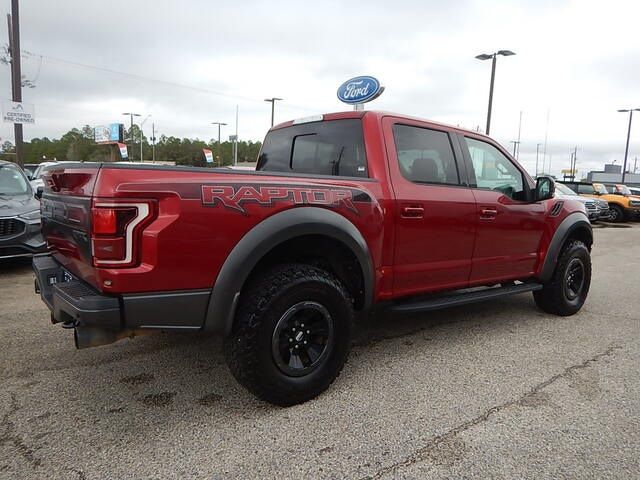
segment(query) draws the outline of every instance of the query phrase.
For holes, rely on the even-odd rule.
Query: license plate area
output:
[[[51,274],[47,276],[47,281],[48,287],[58,283],[65,283],[73,281],[75,279],[71,273],[62,268],[59,274]]]

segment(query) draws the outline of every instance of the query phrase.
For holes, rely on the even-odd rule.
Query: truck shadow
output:
[[[292,409],[303,415],[311,415],[314,410],[336,408],[350,397],[352,390],[370,371],[371,366],[392,356],[411,355],[407,349],[429,350],[432,341],[437,344],[441,355],[454,350],[469,341],[468,330],[475,330],[474,335],[502,335],[525,324],[540,321],[545,316],[535,309],[530,297],[519,296],[479,305],[458,307],[425,315],[380,315],[358,323],[351,357],[342,374],[327,392],[306,404],[284,409],[257,400],[237,383],[226,368],[220,338],[206,335],[162,334],[125,340],[113,345],[78,351],[73,350],[70,337],[51,367],[22,372],[18,377],[20,386],[15,392],[24,402],[47,406],[44,412],[30,420],[30,429],[54,444],[65,440],[57,432],[55,426],[63,424],[82,431],[83,436],[98,444],[140,441],[152,432],[167,431],[187,425],[204,425],[212,431],[223,429],[228,432],[254,421],[286,421]],[[446,385],[433,385],[435,390],[446,389]],[[430,367],[425,363],[425,376]]]

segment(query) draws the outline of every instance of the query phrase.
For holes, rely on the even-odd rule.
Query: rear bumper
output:
[[[28,257],[40,253],[46,252],[47,247],[41,232],[41,225],[39,222],[35,223],[29,223],[16,218],[11,218],[16,221],[24,225],[20,229],[16,234],[4,237],[0,237],[0,259],[20,257]],[[8,219],[5,216],[4,220]]]
[[[64,327],[76,329],[76,344],[79,348],[113,342],[121,337],[124,330],[119,299],[116,297],[104,295],[91,288],[88,284],[76,279],[66,282],[63,268],[49,255],[33,257],[33,266],[36,277],[35,288],[51,312],[51,319],[53,323],[63,323]],[[86,345],[84,341],[79,342],[78,334],[91,334],[97,338]],[[98,338],[103,339],[98,343]]]
[[[138,334],[142,331],[161,330],[198,331],[202,328],[210,294],[210,290],[179,292],[167,292],[147,294],[113,295],[106,295],[96,290],[84,281],[73,278],[69,281],[64,269],[51,255],[41,255],[33,257],[33,268],[36,276],[35,289],[51,312],[52,323],[62,323],[65,328],[75,328],[75,339],[77,348],[84,348],[112,343],[122,338]]]

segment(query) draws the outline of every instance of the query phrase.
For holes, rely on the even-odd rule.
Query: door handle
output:
[[[497,209],[488,207],[490,208],[485,207],[481,209],[480,214],[481,212],[480,218],[482,219],[491,220],[496,218],[497,214]]]
[[[414,218],[418,219],[424,217],[424,208],[420,206],[403,206],[401,209],[401,218]]]

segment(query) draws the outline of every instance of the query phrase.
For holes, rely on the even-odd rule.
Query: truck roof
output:
[[[398,118],[403,118],[409,120],[423,122],[436,126],[445,127],[463,133],[469,133],[489,138],[484,133],[444,123],[413,116],[386,111],[366,110],[368,111],[353,111],[346,111],[326,113],[306,118],[290,120],[273,126],[270,130],[275,130],[291,126],[295,123],[302,123],[306,120],[308,121],[333,120],[355,118],[363,118],[365,115],[377,117],[379,120],[386,116],[392,116]]]

